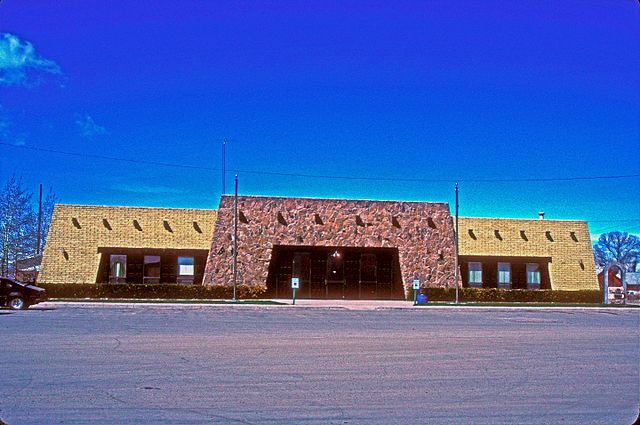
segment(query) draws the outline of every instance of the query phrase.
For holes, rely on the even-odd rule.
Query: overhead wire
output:
[[[510,182],[546,182],[592,180],[618,179],[637,178],[640,174],[597,176],[581,176],[542,178],[482,179],[436,179],[414,178],[383,177],[310,174],[298,173],[291,173],[245,169],[227,169],[228,172],[239,173],[291,177],[352,180],[385,181],[436,183],[470,182],[475,183]],[[116,157],[104,155],[65,151],[40,147],[16,145],[0,141],[0,145],[15,148],[48,153],[87,158],[166,167],[221,172],[223,168],[202,166],[187,164],[180,164],[167,162]],[[593,220],[587,220],[590,225],[597,224],[591,227],[599,233],[605,233],[619,229],[620,224],[610,225],[614,223],[630,223],[625,226],[629,230],[639,228],[633,224],[640,221],[640,217],[631,219]]]
[[[534,182],[584,181],[593,180],[604,180],[638,178],[640,174],[585,176],[552,177],[546,178],[482,178],[442,179],[360,176],[356,176],[321,174],[291,173],[272,171],[229,168],[228,172],[272,176],[329,179],[369,181],[407,182],[430,183],[453,183],[457,182],[484,183]],[[159,166],[210,171],[223,171],[217,167],[208,167],[195,165],[136,159],[114,157],[110,156],[86,153],[73,152],[30,146],[16,145],[0,141],[0,145],[20,149],[79,157]]]

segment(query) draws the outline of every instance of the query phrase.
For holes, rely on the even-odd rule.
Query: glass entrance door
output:
[[[326,298],[344,298],[345,292],[344,260],[342,253],[337,250],[328,255],[327,259],[326,290]]]
[[[312,298],[311,287],[311,261],[309,253],[298,252],[293,255],[292,274],[292,278],[299,278],[299,288],[297,291],[297,296]]]

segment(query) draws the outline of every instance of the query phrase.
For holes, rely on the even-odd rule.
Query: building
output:
[[[418,278],[426,286],[454,286],[455,245],[453,226],[447,203],[374,201],[240,196],[238,200],[238,284],[262,285],[271,297],[289,297],[291,293],[291,277],[300,279],[299,297],[318,298],[406,298],[406,283]],[[223,195],[220,204],[204,280],[204,285],[231,285],[233,273],[233,197]]]
[[[459,222],[459,248],[462,282],[464,287],[515,289],[544,289],[563,290],[598,289],[595,266],[587,222],[583,221],[485,218],[460,217]]]
[[[627,290],[630,291],[634,291],[637,295],[640,290],[640,272],[629,272],[625,273],[625,281],[627,286]]]
[[[624,292],[624,288],[621,271],[616,267],[610,267],[608,270],[608,279],[607,283],[608,289],[608,298],[609,302],[622,302]],[[624,272],[624,283],[626,284],[628,297],[627,301],[638,302],[640,298],[638,295],[640,291],[640,272]],[[604,291],[604,271],[600,271],[597,276],[600,290]]]
[[[617,287],[621,288],[623,286],[621,277],[619,275],[620,271],[613,267],[608,269],[608,280],[607,284],[609,288],[613,288]],[[602,291],[604,287],[604,271],[600,271],[597,275],[600,290]]]
[[[413,280],[418,279],[423,287],[455,287],[455,237],[454,224],[447,203],[239,196],[238,200],[237,253],[236,283],[262,289],[268,297],[290,297],[292,277],[300,280],[297,297],[316,298],[403,299],[407,297]],[[234,273],[234,197],[223,196],[217,211],[209,210],[56,205],[38,282],[45,283],[170,283],[232,286]],[[598,288],[587,223],[578,221],[501,219],[460,217],[459,255],[461,282],[464,287],[488,288],[573,290]]]
[[[55,206],[43,258],[38,283],[168,283],[201,284],[216,215],[214,210],[64,205]]]

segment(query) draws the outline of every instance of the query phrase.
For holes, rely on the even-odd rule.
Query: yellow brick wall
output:
[[[55,206],[47,242],[44,251],[38,282],[45,283],[95,283],[101,256],[97,251],[99,247],[178,249],[209,249],[216,217],[216,210],[97,206],[59,204]],[[167,220],[172,232],[165,229],[163,220]],[[112,230],[108,230],[102,222],[106,218]],[[138,221],[142,230],[134,228],[134,220]],[[73,218],[79,222],[80,229],[74,226]],[[195,221],[202,233],[198,233],[194,226]]]
[[[590,237],[587,223],[583,221],[506,219],[460,217],[459,222],[459,254],[479,256],[514,256],[551,257],[549,271],[552,289],[565,290],[599,289]],[[528,242],[521,237],[521,229],[525,232]],[[553,242],[546,237],[546,231],[550,232]],[[469,233],[471,228],[477,239],[473,239]],[[495,230],[499,231],[502,241],[496,237]],[[572,239],[571,232],[575,234],[577,242]]]

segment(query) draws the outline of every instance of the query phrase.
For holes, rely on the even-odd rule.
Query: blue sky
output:
[[[35,189],[40,182],[52,187],[65,203],[216,208],[221,192],[221,143],[226,137],[228,169],[298,174],[432,180],[418,181],[326,179],[239,172],[241,194],[441,201],[454,203],[453,181],[460,180],[461,215],[535,218],[542,209],[548,218],[589,220],[592,234],[616,229],[640,233],[640,178],[598,180],[475,182],[484,179],[505,180],[640,174],[640,6],[633,0],[344,2],[72,1],[51,2],[3,0],[0,11],[0,181],[15,173]],[[100,159],[95,156],[200,167],[185,168]],[[231,191],[234,171],[228,172],[227,187]],[[73,152],[82,156],[65,155],[49,151]]]

